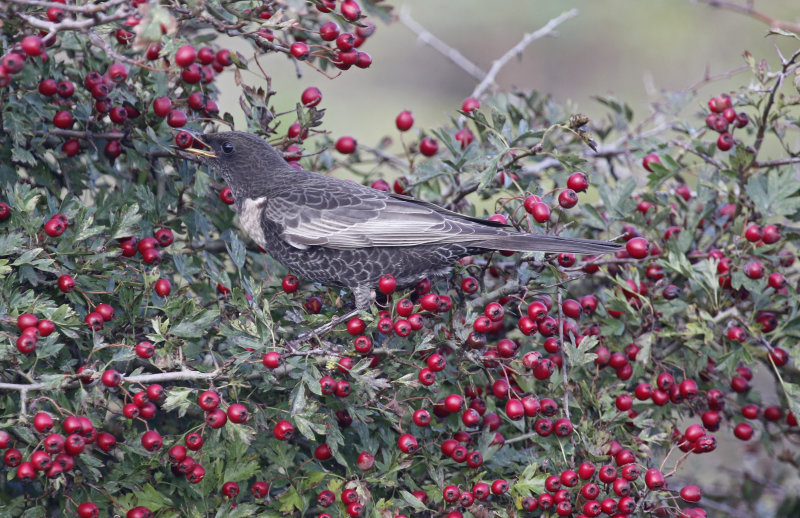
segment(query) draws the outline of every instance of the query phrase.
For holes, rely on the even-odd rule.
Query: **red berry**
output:
[[[469,113],[475,110],[480,108],[480,102],[476,99],[471,97],[467,97],[462,103],[461,110],[467,113]]]
[[[185,113],[181,110],[173,109],[168,113],[167,118],[167,122],[169,126],[174,127],[183,127],[187,122],[187,117]]]
[[[49,78],[43,80],[39,83],[38,90],[40,94],[47,96],[51,96],[55,94],[58,90],[58,85],[54,79]]]
[[[53,123],[57,128],[66,129],[71,128],[73,124],[74,120],[72,115],[70,112],[62,110],[56,113],[53,119]]]
[[[763,242],[767,244],[771,244],[775,243],[779,241],[781,237],[780,229],[775,225],[768,225],[763,228]]]
[[[642,163],[643,166],[647,171],[652,172],[651,164],[655,163],[660,164],[660,159],[657,154],[652,153],[645,156]]]
[[[293,56],[299,60],[304,60],[308,58],[310,51],[308,45],[303,42],[295,42],[290,46],[290,51]]]
[[[3,57],[2,62],[2,66],[8,74],[15,74],[21,71],[24,67],[25,57],[20,54],[14,52],[10,52]]]
[[[322,95],[319,89],[315,87],[308,87],[302,92],[301,99],[302,104],[307,107],[312,107],[318,105],[322,99]]]
[[[764,267],[760,262],[754,261],[746,263],[743,270],[746,276],[752,279],[761,279],[764,273]]]
[[[154,347],[152,343],[148,341],[140,341],[136,346],[135,351],[138,357],[145,359],[151,358],[154,354]]]
[[[224,203],[228,205],[231,205],[235,203],[235,200],[233,196],[232,192],[230,188],[226,186],[220,191],[219,195],[219,199]]]
[[[645,238],[641,237],[634,237],[626,242],[626,250],[630,256],[636,259],[641,259],[645,258],[649,254],[650,246],[649,242]]]
[[[356,140],[353,137],[345,136],[340,138],[335,142],[335,147],[337,151],[343,154],[351,154],[355,152],[357,144]]]
[[[734,429],[734,435],[739,439],[743,441],[747,441],[752,437],[753,433],[753,427],[748,423],[743,422],[736,425]]]
[[[438,141],[430,137],[425,137],[420,141],[419,148],[421,153],[425,156],[430,157],[435,155],[438,151]]]
[[[80,518],[97,518],[99,515],[99,510],[97,506],[92,502],[82,502],[77,508],[77,513]]]
[[[48,20],[52,22],[57,23],[63,20],[65,16],[64,10],[55,7],[51,7],[47,9],[46,13]]]
[[[718,138],[717,143],[717,147],[722,151],[730,150],[734,143],[734,139],[730,133],[725,132],[721,134]]]
[[[464,149],[473,141],[474,137],[471,131],[467,128],[462,128],[456,132],[455,136],[455,140],[461,144],[461,148]]]
[[[589,185],[588,178],[586,174],[582,172],[576,172],[569,176],[567,183],[567,187],[577,192],[585,192]]]
[[[262,362],[263,362],[264,366],[270,369],[274,369],[278,367],[282,361],[281,354],[275,351],[271,351],[264,354]]]
[[[577,193],[573,190],[568,188],[563,190],[562,190],[558,197],[559,205],[563,208],[568,209],[573,207],[577,204],[578,200]]]
[[[408,110],[404,110],[399,113],[396,118],[395,122],[397,128],[401,131],[407,131],[413,126],[414,120],[412,113]]]
[[[197,53],[195,49],[192,45],[184,45],[177,50],[175,54],[175,63],[179,66],[184,68],[188,67],[195,62],[197,57]]]
[[[113,63],[109,68],[107,74],[111,78],[113,82],[118,83],[122,82],[126,80],[128,76],[128,72],[127,68],[124,64],[120,63]]]
[[[153,110],[155,114],[159,117],[166,117],[170,113],[172,106],[171,100],[167,97],[158,97],[153,102]]]
[[[339,35],[340,29],[339,25],[332,21],[327,22],[320,27],[319,31],[321,38],[325,41],[332,41],[336,39]]]
[[[281,420],[274,426],[273,431],[273,435],[279,440],[285,441],[291,439],[294,434],[294,427],[290,422],[285,420]]]
[[[153,430],[148,430],[142,435],[141,440],[141,444],[147,451],[152,452],[158,451],[162,446],[163,442],[161,436],[157,431]]]
[[[340,6],[341,13],[347,21],[353,22],[357,20],[361,17],[361,9],[358,3],[354,0],[343,0]]]
[[[388,295],[395,291],[397,284],[395,279],[393,275],[389,274],[385,274],[379,278],[378,288],[381,293]]]
[[[41,55],[45,48],[44,42],[39,36],[29,35],[24,38],[21,42],[21,46],[23,51],[29,56],[37,56]]]

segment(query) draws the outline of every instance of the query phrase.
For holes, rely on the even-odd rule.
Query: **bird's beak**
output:
[[[185,149],[183,151],[187,152],[191,154],[206,158],[216,158],[217,156],[211,147],[203,139],[203,133],[189,130],[189,132],[193,134],[194,138],[193,146]],[[206,148],[207,149],[202,149],[194,146],[198,144]]]
[[[215,158],[218,156],[212,151],[210,151],[191,147],[184,150],[189,153],[203,157],[210,158]]]

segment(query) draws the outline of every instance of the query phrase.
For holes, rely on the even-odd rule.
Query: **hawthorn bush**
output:
[[[145,2],[56,3],[10,0],[2,16],[0,175],[0,400],[1,516],[230,516],[474,516],[740,516],[741,510],[795,517],[800,505],[787,491],[779,501],[759,503],[759,491],[735,489],[708,499],[680,465],[695,456],[713,455],[718,441],[747,441],[753,451],[772,451],[768,481],[799,461],[798,448],[798,279],[793,243],[800,206],[797,93],[792,91],[800,66],[800,49],[772,70],[750,55],[750,86],[704,99],[683,91],[638,124],[624,101],[601,97],[609,116],[592,122],[535,92],[497,92],[490,77],[438,128],[417,128],[411,110],[399,113],[395,122],[404,152],[394,156],[384,140],[372,147],[326,133],[321,87],[297,92],[297,110],[278,114],[272,103],[273,85],[256,60],[263,53],[283,53],[317,78],[369,68],[372,58],[362,49],[392,12],[383,2]],[[623,240],[627,246],[614,257],[496,253],[461,260],[451,275],[406,288],[384,277],[375,309],[316,337],[298,337],[350,310],[351,293],[298,280],[255,246],[237,226],[230,190],[180,151],[192,145],[195,132],[232,126],[233,115],[219,112],[215,75],[227,69],[263,74],[266,88],[236,83],[248,130],[263,135],[299,167],[324,172],[354,171],[372,187],[408,194],[470,214],[503,219],[522,231]],[[252,45],[252,58],[214,43],[220,33]],[[696,108],[687,118],[673,115],[685,105]]]

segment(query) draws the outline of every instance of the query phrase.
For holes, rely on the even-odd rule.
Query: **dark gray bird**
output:
[[[504,224],[459,214],[431,203],[373,189],[359,184],[293,168],[268,144],[258,136],[242,132],[224,132],[198,136],[208,149],[187,149],[221,174],[232,191],[241,225],[247,234],[274,258],[304,279],[349,288],[354,293],[357,309],[368,309],[372,292],[383,274],[393,274],[399,287],[412,285],[427,277],[446,273],[455,261],[462,257],[494,250],[561,252],[584,254],[602,254],[617,251],[621,246],[610,242],[536,234],[521,233]]]

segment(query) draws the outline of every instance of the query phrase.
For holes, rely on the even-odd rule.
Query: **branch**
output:
[[[404,7],[400,12],[398,16],[398,20],[417,35],[418,39],[424,43],[430,46],[469,74],[478,81],[484,78],[486,74],[478,66],[473,63],[456,49],[449,46],[427,30],[410,16],[408,8]]]
[[[82,31],[92,27],[102,25],[116,21],[127,19],[133,12],[127,8],[122,8],[111,15],[96,14],[94,18],[89,18],[81,20],[65,19],[60,22],[49,22],[27,14],[17,13],[17,16],[25,21],[32,26],[46,31],[51,34],[67,30]],[[60,6],[63,4],[55,4]]]
[[[800,156],[785,158],[766,161],[757,161],[750,165],[753,168],[765,168],[800,163]]]
[[[800,56],[800,48],[787,60],[782,59],[783,63],[781,73],[778,77],[774,86],[771,90],[769,96],[762,113],[753,147],[753,161],[741,171],[746,171],[752,167],[756,160],[764,139],[768,124],[768,117],[778,91],[782,87],[785,77],[790,73],[789,70]]]
[[[545,25],[537,31],[525,35],[520,42],[510,49],[502,56],[498,59],[494,61],[488,73],[477,87],[473,91],[471,96],[475,98],[479,98],[495,80],[498,73],[512,58],[520,54],[532,42],[543,37],[551,34],[557,26],[579,14],[577,8],[563,13],[557,17],[552,19]]]
[[[52,8],[57,8],[63,11],[75,12],[82,14],[91,15],[98,12],[103,11],[115,6],[128,3],[128,0],[112,0],[102,3],[78,5],[74,5],[38,0],[9,0],[12,4],[33,6],[45,9]]]
[[[512,281],[482,296],[468,302],[468,307],[473,308],[481,307],[490,302],[495,301],[501,297],[516,293],[522,290],[523,286],[518,281]]]
[[[94,133],[90,131],[73,130],[65,129],[53,128],[46,131],[38,131],[34,134],[38,136],[46,136],[51,135],[89,140],[96,139],[122,139],[126,137],[128,133],[118,132],[106,132]]]
[[[185,369],[177,371],[149,374],[144,374],[132,376],[123,376],[122,381],[130,383],[151,383],[171,381],[189,381],[196,380],[213,379],[219,376],[223,373],[223,367],[210,372],[202,372],[191,370]],[[15,391],[19,391],[23,393],[30,391],[51,390],[55,388],[61,389],[68,388],[82,378],[82,375],[67,375],[62,378],[62,383],[57,385],[52,382],[43,382],[23,384],[7,383],[0,383],[0,390]],[[99,378],[99,374],[92,377]]]
[[[800,33],[800,23],[792,23],[774,18],[753,8],[750,1],[747,5],[744,5],[724,0],[700,0],[712,7],[730,10],[756,19],[766,24],[771,28],[775,28],[796,33]]]
[[[686,151],[699,157],[719,170],[723,170],[726,168],[723,164],[711,157],[690,147],[691,146],[678,140],[670,142],[670,146],[671,145],[682,148]]]

